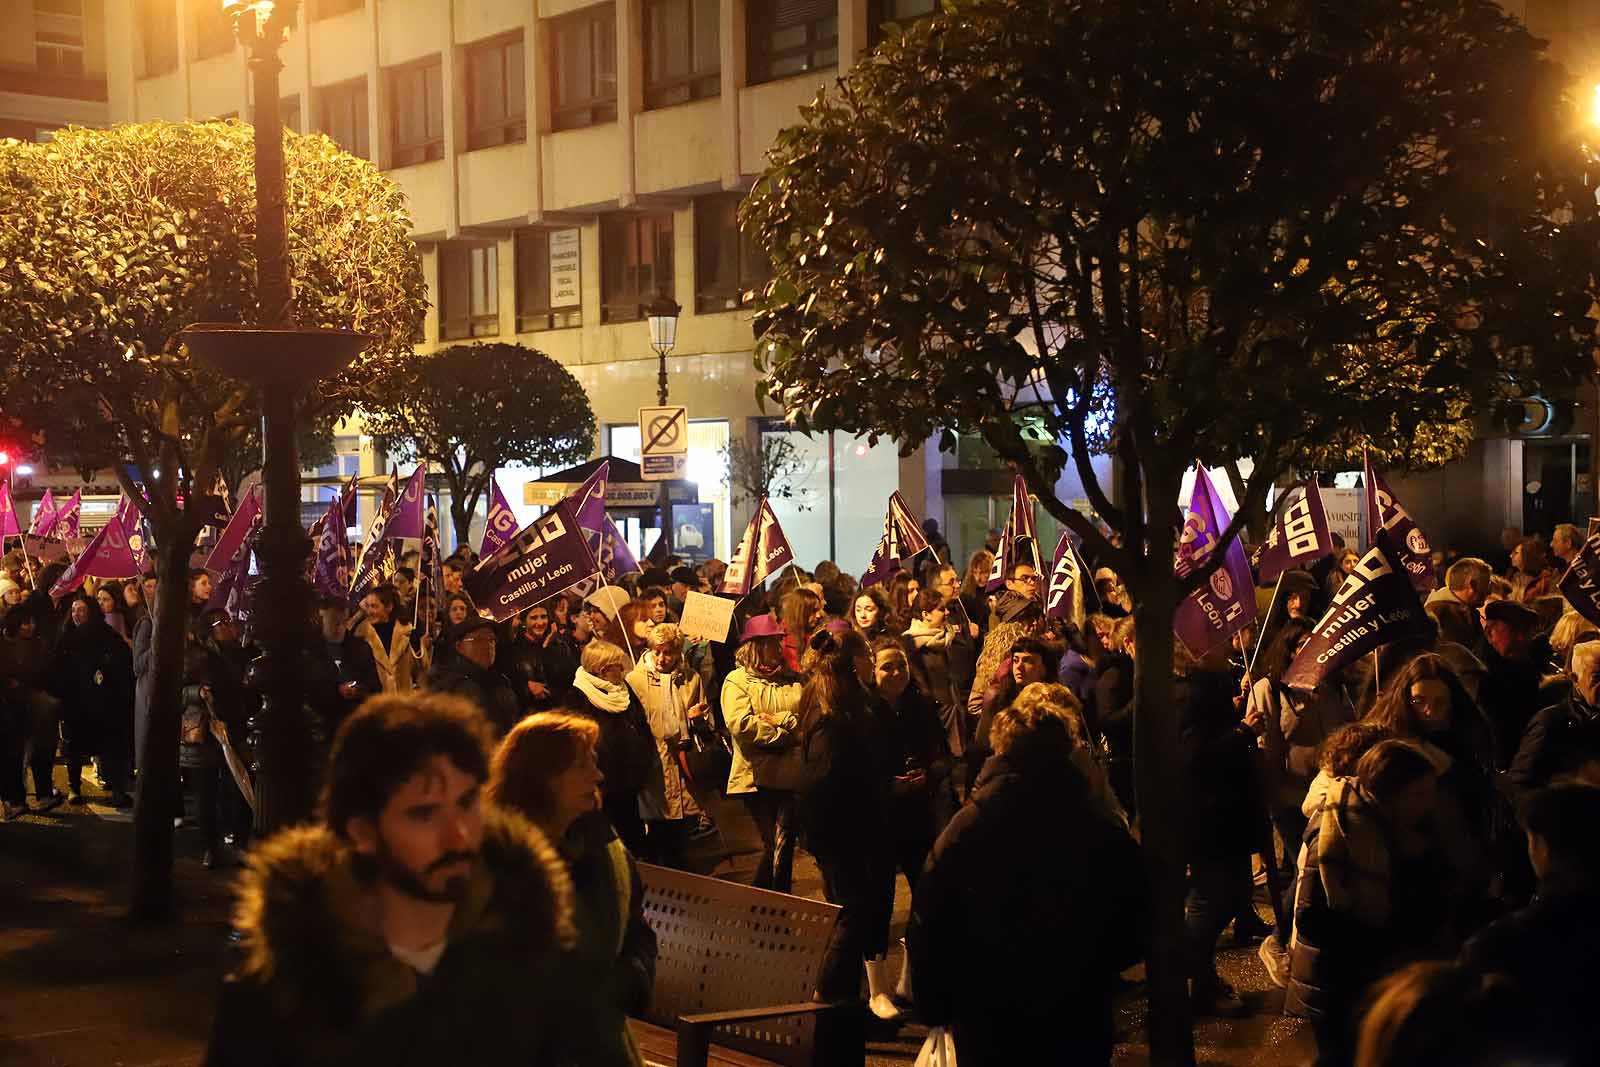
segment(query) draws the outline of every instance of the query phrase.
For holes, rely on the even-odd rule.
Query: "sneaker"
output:
[[[61,793],[57,792],[51,795],[37,804],[35,811],[42,814],[51,811],[60,806],[65,802],[65,798]]]
[[[1262,941],[1257,950],[1257,954],[1273,984],[1279,988],[1286,988],[1289,970],[1289,954],[1279,941],[1278,935],[1275,931]]]
[[[1209,1016],[1225,1018],[1239,1018],[1250,1014],[1250,1010],[1232,986],[1216,975],[1209,980],[1202,980],[1195,983],[1191,998],[1193,1011],[1198,1016]]]

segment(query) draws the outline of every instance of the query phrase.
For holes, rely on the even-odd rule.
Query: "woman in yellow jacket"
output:
[[[746,622],[735,657],[737,667],[725,678],[721,694],[721,711],[734,745],[727,794],[740,796],[752,814],[762,838],[763,851],[753,884],[758,888],[790,892],[796,829],[793,771],[798,768],[798,721],[796,713],[802,687],[799,679],[786,668],[782,648],[784,629],[772,616],[763,613]]]

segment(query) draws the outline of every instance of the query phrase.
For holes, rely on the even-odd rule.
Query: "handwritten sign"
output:
[[[689,637],[721,642],[727,639],[735,606],[737,602],[733,599],[702,593],[691,590],[687,594],[684,610],[680,622],[680,629]]]

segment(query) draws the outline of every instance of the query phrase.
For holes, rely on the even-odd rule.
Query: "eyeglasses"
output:
[[[1012,580],[1022,583],[1029,584],[1037,584],[1040,580],[1040,576],[1036,573],[1018,574]]]

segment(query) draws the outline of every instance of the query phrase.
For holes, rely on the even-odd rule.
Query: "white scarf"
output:
[[[580,666],[574,677],[574,686],[597,708],[613,713],[620,713],[628,708],[630,701],[628,688],[624,685],[616,685],[592,674]]]

